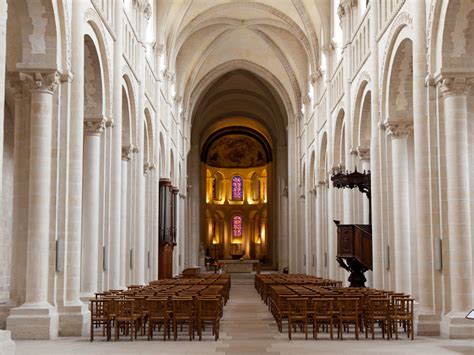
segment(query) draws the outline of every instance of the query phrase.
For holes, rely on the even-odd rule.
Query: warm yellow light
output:
[[[261,238],[259,237],[258,236],[255,242],[257,244],[261,244]]]
[[[218,242],[217,238],[214,237],[212,241],[212,244],[215,244],[213,245],[218,244]]]

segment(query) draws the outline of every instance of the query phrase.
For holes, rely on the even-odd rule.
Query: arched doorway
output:
[[[274,242],[273,237],[272,214],[269,206],[272,202],[272,174],[267,173],[272,171],[272,156],[271,145],[265,135],[256,130],[242,126],[233,126],[220,129],[210,134],[204,143],[201,153],[201,173],[202,189],[201,210],[206,211],[201,217],[201,240],[206,250],[206,255],[216,259],[249,259],[258,260],[266,266],[273,266],[273,252]]]
[[[190,133],[190,149],[188,155],[188,210],[191,217],[189,221],[188,245],[193,245],[196,252],[186,254],[187,265],[203,265],[206,254],[227,259],[234,258],[259,259],[269,268],[280,269],[289,266],[289,256],[292,252],[288,237],[291,232],[289,213],[289,196],[294,197],[287,187],[292,184],[288,169],[288,110],[282,97],[271,82],[272,78],[242,69],[236,69],[209,80],[209,84],[197,94],[192,109],[192,117]],[[232,236],[232,218],[236,213],[242,216],[241,236]],[[234,179],[234,194],[240,186],[243,190],[241,199],[232,196],[232,183]],[[225,146],[236,146],[237,152],[229,148],[226,153],[219,151]],[[219,153],[227,157],[227,162],[221,162]],[[265,189],[265,198],[261,196]]]

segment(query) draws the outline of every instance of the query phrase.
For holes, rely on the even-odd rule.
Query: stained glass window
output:
[[[240,215],[234,215],[232,218],[232,236],[235,237],[242,237],[242,216]]]
[[[217,179],[214,177],[212,181],[212,197],[215,201],[217,198]]]
[[[242,178],[239,176],[233,176],[232,179],[232,199],[235,200],[242,200],[243,198]]]

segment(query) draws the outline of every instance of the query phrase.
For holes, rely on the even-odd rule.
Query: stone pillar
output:
[[[6,52],[6,37],[7,15],[7,8],[8,6],[6,0],[0,0],[0,104],[1,102],[0,109],[0,201],[2,201],[3,172],[3,151],[4,129],[4,108],[5,90]],[[0,206],[0,215],[2,215],[2,206]]]
[[[411,246],[409,198],[409,194],[408,185],[409,181],[408,174],[408,136],[412,134],[413,126],[411,122],[387,122],[385,126],[387,130],[387,135],[391,137],[392,153],[393,200],[394,257],[395,275],[395,291],[411,294]]]
[[[126,147],[122,147],[122,166],[121,175],[122,173],[121,182],[121,223],[120,252],[120,258],[121,262],[120,269],[120,278],[119,289],[125,289],[126,285],[126,275],[130,265],[126,262],[128,250],[127,245],[127,237],[128,203],[128,176],[129,162],[131,158],[133,150],[133,146],[129,145],[131,146]]]
[[[30,111],[29,99],[22,81],[18,80],[16,73],[10,76],[10,84],[14,86],[15,90],[14,131],[14,179],[13,202],[13,220],[11,272],[11,288],[10,297],[14,305],[18,306],[25,302],[26,290],[26,253],[24,252],[27,248],[28,238],[28,225],[24,222],[28,217],[29,175],[29,163],[30,145],[29,143]]]
[[[414,23],[420,24],[414,27],[413,50],[413,103],[414,145],[415,187],[416,220],[417,266],[417,278],[411,282],[417,282],[418,288],[417,333],[421,335],[439,335],[439,317],[434,316],[435,310],[433,294],[440,293],[441,289],[436,291],[434,287],[434,265],[432,223],[437,223],[432,219],[430,195],[433,194],[431,184],[427,183],[433,179],[430,170],[433,166],[429,164],[430,158],[429,136],[430,128],[427,109],[428,105],[427,89],[425,85],[425,78],[427,65],[426,54],[426,7],[424,1],[414,2],[413,11]]]
[[[371,102],[371,139],[370,143],[371,187],[372,219],[373,281],[373,287],[378,288],[384,288],[384,271],[383,258],[384,248],[382,230],[382,215],[380,212],[382,208],[381,169],[379,114],[379,90],[378,85],[372,85]],[[370,39],[372,68],[371,73],[371,78],[373,83],[379,83],[379,58],[377,34],[378,34],[378,21],[379,1],[370,1]]]
[[[0,106],[0,201],[2,201],[3,169],[3,141],[4,133],[3,129],[4,125],[4,108],[5,80],[5,70],[6,48],[6,36],[7,14],[7,4],[6,0],[0,0],[0,103],[2,103]],[[15,354],[15,344],[11,340],[9,331],[0,330],[0,353],[6,355]],[[2,215],[2,210],[3,206],[0,206],[0,215]],[[2,237],[0,234],[0,240]]]
[[[81,287],[81,297],[87,301],[87,299],[94,297],[94,293],[98,292],[98,277],[99,269],[98,265],[99,255],[99,201],[100,161],[101,135],[105,128],[105,119],[100,118],[96,120],[89,120],[85,121],[84,139],[84,162],[83,185],[83,203],[82,226],[82,254]]]
[[[441,332],[451,338],[472,337],[474,333],[474,323],[463,318],[472,308],[473,280],[472,269],[473,258],[472,253],[472,242],[470,212],[468,156],[468,122],[467,97],[472,83],[464,78],[444,78],[442,82],[441,91],[444,97],[444,107],[445,129],[444,133],[446,156],[446,180],[447,216],[448,235],[443,240],[444,257],[443,262],[444,274],[448,286],[446,307],[449,312],[442,321]]]
[[[319,181],[317,188],[316,199],[317,203],[316,216],[316,226],[317,230],[316,241],[316,276],[320,277],[324,277],[324,257],[325,252],[324,245],[324,240],[325,234],[323,219],[323,211],[325,208],[324,201],[323,199],[326,192],[326,187],[324,181]]]
[[[65,289],[63,302],[58,304],[59,308],[59,330],[61,335],[70,336],[77,336],[86,335],[89,330],[89,313],[86,305],[80,301],[82,216],[83,150],[84,101],[84,1],[75,1],[72,5],[72,23],[71,70],[73,74],[73,79],[71,83],[71,95],[70,104],[72,108],[69,123],[68,157],[67,188],[67,224],[67,234],[65,238],[65,262],[64,279]]]
[[[357,150],[358,156],[361,162],[362,168],[362,172],[370,172],[370,148],[358,147]],[[362,214],[363,220],[363,224],[370,224],[370,202],[366,194],[362,194],[363,204],[363,210]],[[366,274],[367,282],[367,287],[373,287],[373,270],[368,270]],[[373,244],[373,237],[372,242]]]
[[[357,152],[359,158],[361,162],[362,170],[361,172],[369,172],[370,170],[370,149],[368,148],[358,147]],[[363,194],[363,214],[362,212],[363,219],[363,223],[365,224],[369,224],[370,222],[370,205],[369,200],[366,194]]]
[[[110,289],[118,289],[123,286],[120,281],[121,271],[121,264],[125,264],[125,259],[121,260],[121,247],[122,243],[121,236],[121,220],[122,216],[121,205],[121,193],[122,185],[121,181],[122,173],[122,91],[123,43],[122,39],[123,35],[123,1],[114,1],[115,10],[115,40],[114,45],[113,108],[114,125],[112,134],[111,169],[110,207],[111,205],[110,220],[109,257],[109,275],[108,284]],[[139,77],[144,78],[144,76]]]
[[[7,329],[11,330],[14,339],[48,339],[55,338],[58,333],[58,315],[56,310],[48,301],[49,258],[51,249],[49,237],[50,229],[50,206],[51,168],[52,137],[53,98],[58,82],[59,75],[55,72],[46,72],[27,74],[21,74],[31,92],[31,120],[30,143],[30,164],[28,229],[26,295],[26,301],[21,307],[12,309],[11,314],[7,320]]]

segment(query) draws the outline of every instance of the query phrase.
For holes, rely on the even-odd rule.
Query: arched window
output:
[[[243,198],[243,191],[242,180],[241,176],[233,176],[232,179],[232,200],[242,200]]]
[[[237,214],[232,217],[232,237],[236,238],[241,237],[242,237],[242,216],[238,214]]]
[[[212,180],[212,196],[213,200],[216,200],[217,198],[217,179],[215,176]]]

